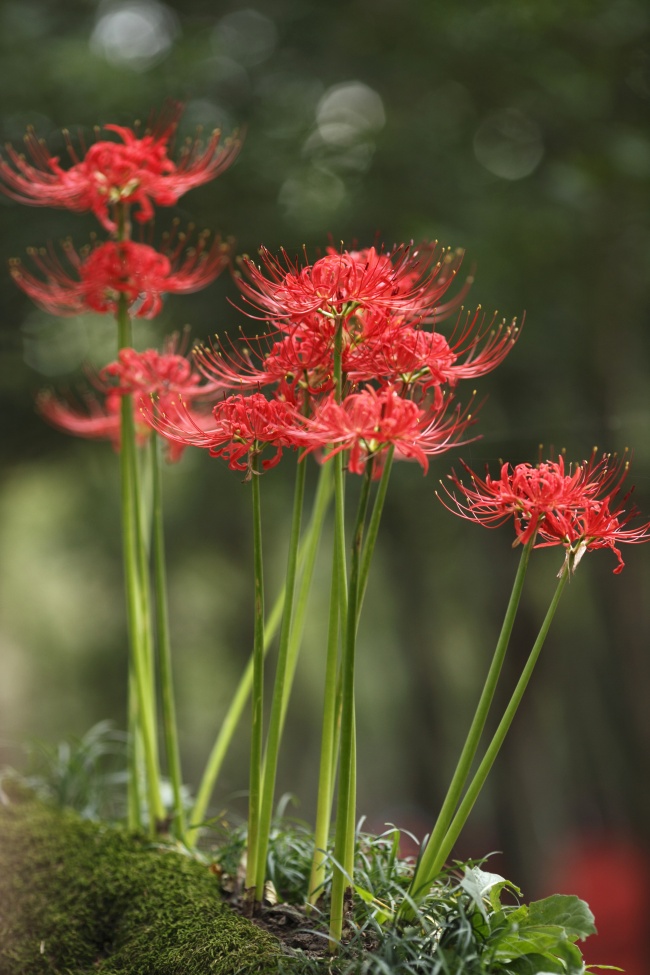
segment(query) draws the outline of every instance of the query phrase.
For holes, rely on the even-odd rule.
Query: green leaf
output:
[[[354,889],[359,896],[365,903],[373,906],[375,919],[381,926],[388,921],[393,919],[394,913],[387,905],[375,898],[372,892],[355,884]]]
[[[519,928],[514,925],[507,934],[498,940],[495,953],[495,957],[501,960],[510,961],[525,955],[538,954],[544,955],[550,952],[554,954],[564,936],[563,929],[556,926],[527,926]]]
[[[459,885],[467,892],[480,911],[483,916],[487,921],[487,911],[485,901],[487,897],[493,911],[501,910],[501,903],[500,899],[502,891],[506,887],[517,894],[521,893],[517,887],[509,881],[497,874],[484,871],[477,867],[465,867],[465,874]]]
[[[529,904],[529,923],[539,925],[558,925],[564,929],[569,940],[583,939],[596,932],[593,915],[587,904],[575,895],[564,895],[556,894],[541,900],[534,901]]]
[[[371,904],[374,902],[374,898],[373,894],[369,891],[363,888],[358,885],[354,885],[354,889],[359,896],[364,902],[364,903]]]
[[[531,954],[522,957],[516,960],[512,964],[508,966],[508,971],[513,973],[513,975],[567,975],[565,966],[560,962],[547,955]]]

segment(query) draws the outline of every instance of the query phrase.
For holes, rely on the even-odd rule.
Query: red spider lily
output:
[[[214,395],[214,387],[201,382],[201,377],[192,367],[192,363],[182,354],[178,334],[167,339],[162,354],[152,348],[141,352],[128,348],[120,350],[117,360],[107,365],[97,374],[88,373],[95,391],[84,396],[81,408],[73,402],[58,398],[50,391],[42,392],[37,401],[37,407],[43,416],[56,427],[78,436],[110,440],[119,450],[121,400],[126,394],[133,397],[137,441],[142,445],[151,433],[152,424],[146,423],[141,410],[142,399],[148,401],[155,395],[159,408],[173,409],[173,404],[181,395],[193,422],[198,425],[206,422],[206,413],[189,408],[204,397]],[[177,461],[183,452],[177,444],[168,443],[168,458]]]
[[[271,342],[270,336],[259,336],[254,339],[242,337],[243,349],[233,346],[229,350],[222,344],[208,348],[200,347],[195,350],[197,367],[208,379],[225,388],[258,389],[270,384],[277,384],[285,396],[295,400],[302,392],[312,395],[330,390],[333,385],[333,345],[331,340],[298,325],[290,335],[282,336],[277,342]]]
[[[36,407],[39,413],[52,425],[58,429],[79,437],[91,439],[109,440],[117,451],[120,447],[121,423],[121,397],[113,391],[102,399],[90,393],[83,395],[81,402],[76,404],[72,399],[59,398],[50,390],[43,390],[36,399]],[[144,445],[151,433],[151,429],[143,423],[136,408],[136,439],[139,445]]]
[[[11,262],[11,273],[18,286],[46,311],[59,316],[79,314],[90,309],[100,313],[117,313],[120,296],[125,294],[132,315],[150,320],[162,310],[162,296],[166,293],[188,293],[202,288],[214,280],[229,260],[228,246],[217,237],[209,246],[207,234],[200,234],[195,247],[187,247],[186,235],[163,242],[163,253],[144,243],[109,241],[79,253],[68,240],[62,244],[69,270],[65,267],[53,251],[32,250],[28,252],[43,278],[28,272],[19,260]]]
[[[625,527],[638,513],[634,508],[625,513],[624,506],[631,491],[616,505],[615,500],[630,467],[626,462],[613,463],[609,454],[596,461],[594,452],[589,460],[566,471],[563,457],[536,464],[502,465],[499,479],[492,479],[488,473],[484,480],[477,477],[467,465],[463,465],[471,478],[471,487],[464,484],[453,471],[450,479],[465,498],[461,502],[453,492],[447,490],[452,506],[443,501],[449,509],[463,517],[495,528],[512,517],[515,524],[516,544],[525,544],[537,536],[540,540],[535,547],[562,545],[567,549],[567,563],[573,572],[585,551],[609,546],[620,562],[614,572],[619,573],[624,565],[616,543],[624,542],[638,543],[650,539],[650,521],[634,529]]]
[[[555,511],[578,507],[598,491],[598,484],[585,478],[585,466],[577,465],[573,471],[565,472],[564,459],[561,455],[557,461],[552,460],[532,465],[524,463],[512,467],[507,463],[502,465],[499,478],[493,479],[488,471],[483,481],[462,461],[464,467],[471,478],[471,487],[466,486],[453,471],[449,478],[464,496],[465,501],[459,501],[453,493],[447,491],[454,504],[453,511],[470,520],[478,521],[490,527],[497,527],[513,516],[517,536],[515,544],[525,544],[534,536],[544,518]]]
[[[193,367],[193,360],[185,355],[177,333],[167,339],[162,354],[152,348],[139,353],[133,348],[123,348],[118,355],[118,359],[104,367],[100,372],[94,385],[106,392],[113,390],[120,395],[132,395],[138,398],[155,396],[162,404],[182,396],[185,403],[193,403],[198,399],[213,398],[218,384],[203,383],[200,375]]]
[[[116,231],[115,205],[138,206],[136,217],[142,223],[153,217],[153,204],[172,206],[185,192],[214,178],[230,165],[241,147],[237,137],[220,146],[220,133],[216,130],[205,143],[198,137],[185,143],[175,164],[168,155],[169,142],[176,130],[183,107],[177,103],[170,103],[150,130],[144,133],[116,125],[105,125],[103,131],[115,133],[120,141],[99,140],[85,150],[80,159],[66,132],[67,148],[73,164],[67,169],[61,168],[59,156],[52,156],[44,142],[30,128],[24,139],[26,154],[20,153],[10,146],[6,148],[8,160],[0,160],[0,176],[5,193],[20,202],[36,205],[61,207],[80,212],[91,211],[109,232]]]
[[[300,446],[296,434],[299,415],[293,405],[280,399],[267,399],[262,393],[254,393],[248,396],[233,394],[214,406],[210,424],[199,425],[181,398],[170,403],[171,409],[157,409],[155,404],[142,403],[141,408],[146,421],[168,439],[180,444],[198,446],[209,450],[211,456],[225,458],[232,470],[245,470],[250,477],[252,456],[260,454],[268,445],[275,449],[274,456],[263,459],[262,468],[267,469],[276,465],[282,456],[283,448]]]
[[[625,526],[640,514],[635,505],[625,512],[625,505],[631,494],[631,490],[617,503],[616,499],[630,466],[625,463],[612,470],[610,480],[618,477],[618,484],[607,492],[608,485],[604,485],[604,496],[588,500],[584,507],[575,510],[571,509],[554,511],[540,524],[538,548],[562,544],[566,550],[566,561],[570,571],[574,571],[585,552],[602,548],[609,548],[617,558],[618,564],[613,572],[618,575],[625,567],[618,544],[623,543],[637,544],[650,540],[650,521],[630,529]],[[603,463],[605,468],[609,458],[605,457]]]
[[[327,318],[347,317],[358,310],[407,313],[418,318],[428,313],[434,314],[434,307],[453,282],[462,261],[462,253],[453,254],[436,246],[416,249],[403,244],[387,253],[373,247],[360,251],[330,252],[313,263],[301,267],[297,258],[293,262],[283,249],[279,259],[263,247],[260,252],[263,270],[246,258],[242,262],[244,276],[239,279],[240,289],[248,301],[262,312],[265,318],[294,323],[316,313]],[[451,305],[457,306],[461,296]]]
[[[429,332],[407,325],[401,326],[397,325],[377,338],[372,338],[346,350],[344,357],[344,368],[352,382],[366,382],[378,378],[386,382],[400,383],[407,387],[418,384],[425,390],[433,386],[438,387],[450,381],[452,370],[457,358],[445,337],[440,332]]]
[[[304,419],[304,433],[300,439],[308,451],[329,447],[325,460],[344,450],[349,450],[347,466],[350,471],[357,474],[363,473],[369,458],[379,458],[380,462],[373,471],[374,476],[380,473],[382,459],[388,447],[394,446],[396,457],[416,460],[426,473],[428,469],[428,456],[441,453],[460,442],[460,438],[474,421],[471,413],[458,411],[447,417],[448,402],[440,408],[425,409],[412,400],[406,399],[393,387],[385,387],[377,391],[371,387],[351,394],[339,404],[332,394],[319,404],[313,416]]]

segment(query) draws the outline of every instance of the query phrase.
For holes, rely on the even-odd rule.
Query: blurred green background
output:
[[[459,454],[480,472],[485,462],[536,460],[540,442],[582,460],[595,444],[607,451],[634,450],[635,501],[650,513],[649,383],[650,9],[643,0],[443,3],[420,0],[222,2],[137,0],[4,0],[0,6],[0,137],[17,145],[30,123],[54,151],[63,151],[62,127],[92,139],[92,125],[147,119],[169,96],[187,103],[180,134],[192,134],[196,125],[246,128],[245,145],[236,164],[216,181],[186,195],[171,214],[235,237],[238,253],[328,245],[432,239],[467,249],[466,269],[478,269],[469,301],[509,317],[527,315],[521,340],[501,368],[479,381],[481,441],[434,461],[429,476],[404,463],[395,471],[359,637],[359,809],[376,829],[387,821],[427,831],[446,785],[497,635],[517,561],[508,529],[493,533],[451,517],[433,497],[436,486]],[[73,388],[87,360],[101,366],[115,355],[114,325],[95,316],[57,321],[32,306],[6,273],[1,275],[0,714],[3,761],[20,763],[19,744],[30,736],[56,740],[108,717],[123,728],[126,657],[119,529],[117,458],[107,445],[77,441],[47,427],[33,410],[34,395],[41,387]],[[505,849],[504,869],[531,893],[543,887],[549,865],[571,837],[595,829],[648,841],[650,548],[628,547],[622,577],[608,552],[586,558],[568,588],[523,709],[457,853],[474,856]],[[181,464],[168,470],[165,482],[172,620],[184,765],[189,787],[196,785],[216,729],[250,650],[252,590],[248,487],[219,461],[189,450]],[[279,789],[297,795],[297,815],[311,818],[315,795],[327,566],[320,569],[283,755]],[[188,321],[197,339],[240,326],[235,287],[226,274],[201,294],[168,300],[159,320],[137,326],[138,345],[145,348]],[[97,227],[90,217],[22,206],[0,197],[0,266],[29,247],[71,235],[80,246]],[[562,559],[558,551],[542,551],[534,558],[508,665],[506,684],[526,656],[550,597]],[[263,479],[269,599],[280,585],[290,510],[292,459]],[[245,726],[216,789],[215,808],[243,809],[248,744]]]

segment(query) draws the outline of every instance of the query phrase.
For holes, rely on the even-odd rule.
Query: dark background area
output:
[[[324,248],[330,239],[348,244],[433,239],[466,250],[466,270],[477,269],[469,303],[525,321],[522,337],[503,366],[478,382],[481,441],[435,461],[427,478],[412,464],[396,469],[359,638],[360,811],[376,829],[389,820],[423,833],[430,828],[487,667],[516,567],[509,531],[489,532],[451,517],[433,497],[436,486],[459,454],[480,472],[485,462],[537,460],[539,443],[581,461],[595,445],[610,452],[632,448],[635,501],[650,513],[649,362],[650,9],[640,0],[464,3],[286,0],[266,3],[38,2],[5,0],[0,6],[0,138],[18,145],[29,123],[54,151],[65,152],[62,127],[92,140],[92,126],[146,119],[170,97],[186,102],[181,137],[198,126],[246,129],[245,145],[236,164],[216,181],[184,196],[170,215],[234,236],[238,253]],[[17,743],[36,735],[53,741],[106,717],[124,725],[125,648],[116,457],[106,445],[76,441],[47,427],[33,410],[34,395],[42,386],[73,387],[87,359],[100,366],[115,355],[114,325],[95,316],[58,321],[34,308],[5,273],[1,278],[0,729],[8,760],[17,762]],[[648,841],[650,726],[647,715],[650,548],[629,547],[622,577],[608,552],[586,558],[568,588],[523,709],[457,853],[471,856],[504,849],[506,856],[492,862],[532,894],[545,888],[554,863],[578,835],[614,836],[643,849]],[[252,601],[248,492],[238,476],[197,450],[166,474],[168,550],[182,745],[188,784],[195,787],[216,728],[249,651]],[[323,562],[284,749],[280,788],[298,796],[297,814],[310,819],[314,803],[327,565]],[[240,326],[235,287],[226,274],[204,292],[168,300],[159,320],[136,326],[137,344],[144,348],[189,321],[197,339]],[[91,217],[22,206],[0,197],[0,262],[68,234],[81,246],[97,228]],[[542,550],[533,561],[505,677],[506,685],[527,654],[553,590],[561,553]],[[270,596],[280,583],[290,511],[292,461],[270,473],[263,483]],[[248,738],[244,727],[217,790],[216,807],[242,808]]]

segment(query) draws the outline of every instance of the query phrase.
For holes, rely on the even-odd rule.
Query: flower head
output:
[[[40,275],[33,274],[18,260],[11,261],[11,272],[16,284],[40,306],[50,313],[61,316],[78,314],[90,310],[100,313],[117,313],[120,297],[125,296],[132,316],[151,319],[162,310],[162,296],[167,293],[188,293],[200,289],[215,279],[229,260],[228,246],[217,237],[210,243],[209,234],[200,234],[195,246],[190,246],[187,236],[183,234],[173,238],[165,238],[160,252],[147,244],[130,241],[109,241],[79,253],[68,240],[62,245],[66,263],[61,261],[52,248],[44,251],[32,250],[28,252]]]
[[[137,440],[142,445],[150,436],[153,426],[141,409],[143,401],[149,403],[152,397],[156,397],[157,409],[174,409],[174,405],[182,396],[185,411],[199,427],[210,413],[193,407],[198,401],[214,395],[214,387],[201,382],[201,376],[192,368],[192,361],[182,354],[182,347],[177,334],[167,339],[162,354],[152,348],[139,353],[131,348],[122,349],[114,362],[108,364],[97,374],[88,373],[94,389],[82,395],[79,402],[58,397],[49,390],[41,393],[37,400],[37,410],[54,426],[74,435],[89,438],[110,440],[116,449],[120,448],[121,423],[120,419],[122,398],[132,396]],[[182,454],[183,445],[173,441],[168,441],[168,460],[178,460]]]
[[[609,547],[619,562],[612,572],[619,575],[625,566],[618,545],[622,543],[635,544],[650,540],[650,521],[628,528],[629,523],[640,515],[638,509],[633,505],[626,510],[626,505],[632,493],[632,488],[620,499],[621,489],[629,470],[629,463],[624,459],[618,463],[606,454],[598,464],[588,463],[585,479],[593,488],[593,495],[587,496],[585,505],[575,508],[569,507],[551,512],[540,526],[538,547],[561,545],[566,549],[566,563],[573,572],[586,551]]]
[[[562,545],[567,550],[566,563],[572,572],[586,551],[607,546],[613,551],[619,563],[614,572],[619,573],[624,565],[617,544],[623,542],[639,543],[650,539],[650,521],[633,529],[625,527],[638,513],[635,508],[624,511],[630,492],[620,501],[616,502],[630,465],[625,461],[619,463],[610,455],[605,454],[597,461],[595,451],[589,460],[566,469],[563,456],[533,465],[525,463],[514,466],[503,464],[498,478],[493,478],[487,473],[484,480],[478,477],[464,464],[472,485],[467,485],[453,472],[450,478],[463,500],[453,491],[446,489],[452,504],[442,501],[456,514],[494,528],[513,518],[516,535],[515,545],[537,539],[535,547]]]
[[[358,251],[329,251],[326,255],[301,267],[299,260],[292,261],[284,250],[278,259],[265,248],[261,249],[262,268],[247,258],[242,261],[243,274],[239,281],[240,289],[249,302],[261,311],[265,318],[293,323],[302,322],[315,314],[331,319],[360,313],[387,312],[407,313],[419,318],[432,309],[452,283],[460,266],[462,253],[453,254],[436,246],[418,249],[402,245],[387,253],[373,247]]]
[[[299,415],[291,404],[279,398],[268,399],[261,393],[246,395],[239,393],[227,397],[215,405],[209,422],[197,423],[181,397],[168,403],[170,408],[160,408],[155,404],[140,403],[146,421],[169,440],[184,446],[191,445],[208,449],[212,457],[224,457],[232,470],[245,470],[249,477],[252,471],[251,460],[269,446],[276,450],[273,455],[262,460],[262,468],[267,469],[278,464],[284,447],[297,447],[296,430]]]
[[[25,153],[20,153],[10,146],[6,148],[7,160],[0,159],[0,178],[8,195],[21,202],[36,205],[61,207],[80,212],[91,211],[108,231],[116,231],[115,205],[137,206],[136,219],[144,223],[153,217],[153,204],[165,206],[174,205],[185,192],[214,178],[230,164],[240,148],[237,138],[220,145],[220,132],[214,132],[205,144],[199,137],[183,145],[178,162],[174,162],[168,155],[170,141],[176,130],[183,107],[177,103],[169,103],[153,126],[142,134],[137,130],[115,125],[104,125],[104,131],[116,135],[118,140],[100,139],[79,156],[65,133],[72,164],[67,170],[62,168],[59,157],[51,155],[45,143],[30,128],[25,137]]]
[[[394,387],[384,387],[378,391],[368,387],[345,398],[340,404],[332,393],[319,404],[312,417],[305,418],[301,441],[309,451],[327,448],[326,459],[344,450],[348,451],[347,467],[352,473],[363,474],[369,459],[380,461],[374,465],[373,475],[379,475],[388,448],[393,447],[397,457],[417,460],[426,473],[428,466],[428,456],[443,452],[458,442],[473,420],[470,413],[458,411],[447,417],[447,404],[425,408],[412,400],[404,398]]]

